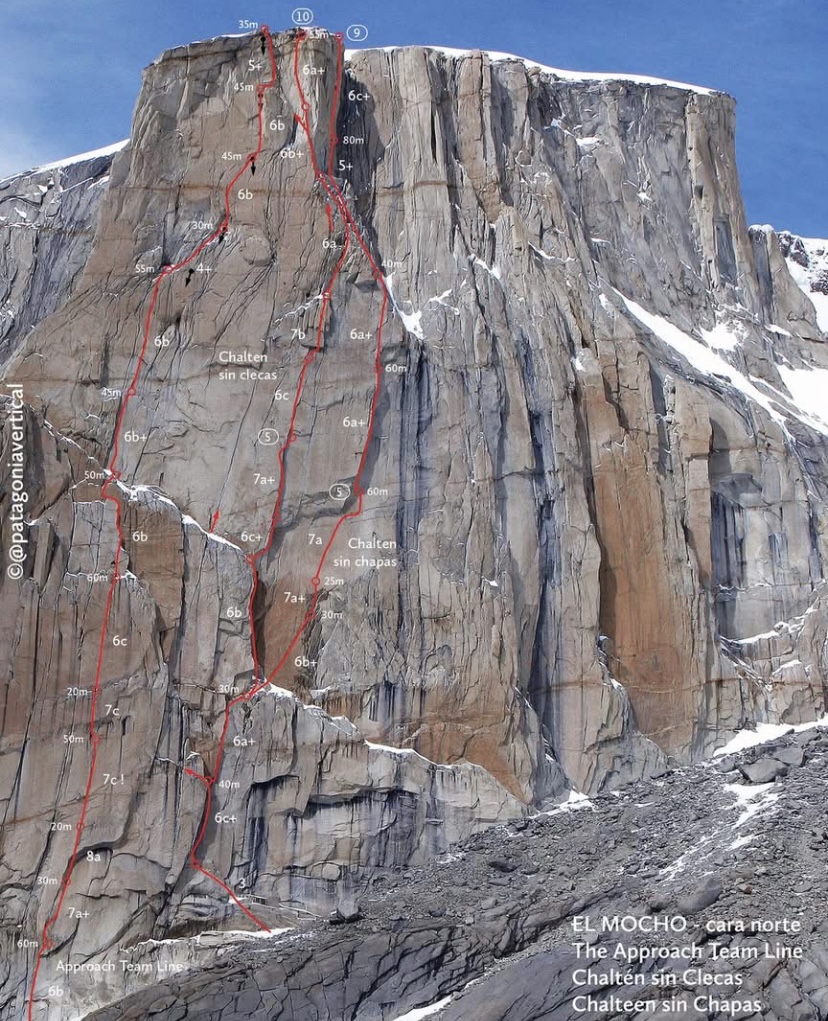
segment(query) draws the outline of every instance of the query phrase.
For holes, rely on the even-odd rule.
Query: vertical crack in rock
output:
[[[56,908],[88,779],[92,736],[100,738],[80,856],[42,957],[39,990],[59,980],[58,963],[97,964],[123,947],[193,963],[197,934],[246,926],[254,914],[276,929],[307,915],[352,923],[364,892],[505,820],[519,820],[573,789],[591,795],[705,755],[737,726],[810,720],[825,711],[828,422],[813,395],[828,369],[822,311],[824,261],[814,242],[746,224],[735,166],[733,100],[711,91],[550,71],[516,58],[413,47],[350,52],[337,83],[337,40],[316,29],[307,36],[294,79],[295,32],[273,37],[279,75],[262,99],[265,130],[254,170],[261,35],[215,39],[168,51],[146,70],[129,142],[113,153],[0,181],[0,554],[0,812],[3,817],[0,926],[25,944],[0,966],[0,1017],[20,1017],[42,934]],[[287,957],[256,989],[236,976],[247,1017],[264,1003],[274,1016],[320,1017],[285,988],[347,961],[347,1003],[320,978],[335,1009],[379,1017],[426,982],[437,1000],[545,927],[546,921],[429,921],[366,935],[371,966],[356,945]],[[90,1012],[92,993],[116,1004],[153,984],[141,971],[74,977],[61,1011]],[[250,629],[251,557],[268,533],[279,484],[278,451],[292,428],[276,541],[262,559]],[[28,492],[20,578],[10,575],[15,480]],[[101,694],[90,730],[90,701],[118,543],[124,543],[101,659]],[[155,281],[198,249],[198,257],[163,277],[134,394],[129,394]],[[119,428],[117,476],[106,483],[121,512],[101,496]],[[386,288],[377,405],[374,348]],[[267,685],[254,694],[253,641]],[[67,912],[90,909],[95,927]]]

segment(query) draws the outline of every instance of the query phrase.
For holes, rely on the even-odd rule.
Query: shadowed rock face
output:
[[[206,805],[205,786],[190,774],[215,771],[227,701],[251,685],[250,561],[270,525],[279,480],[276,452],[261,430],[288,435],[292,402],[348,231],[312,166],[332,167],[388,294],[373,433],[366,454],[364,510],[335,533],[311,624],[290,644],[306,613],[319,551],[348,503],[331,499],[331,486],[354,482],[375,387],[374,346],[385,290],[354,236],[331,293],[285,463],[282,517],[260,571],[252,618],[262,669],[275,683],[232,713],[199,857],[274,926],[300,908],[330,910],[376,870],[418,862],[494,822],[516,817],[570,786],[594,792],[706,753],[722,733],[755,720],[798,722],[824,709],[826,424],[797,394],[828,366],[813,306],[794,284],[771,229],[746,229],[734,161],[732,99],[670,85],[564,80],[519,61],[414,48],[351,53],[338,80],[335,41],[322,33],[305,40],[295,69],[307,98],[309,147],[294,70],[295,35],[274,36],[277,82],[266,94],[263,152],[232,192],[230,231],[159,288],[148,354],[123,420],[118,466],[124,552],[105,637],[98,716],[99,758],[68,905],[92,904],[95,924],[60,914],[38,984],[49,986],[61,962],[106,961],[119,943],[242,923],[226,892],[188,863]],[[2,469],[7,502],[17,442],[24,453],[28,530],[23,578],[0,580],[0,795],[3,813],[0,917],[18,948],[0,964],[6,1007],[14,1017],[44,924],[53,912],[89,773],[88,711],[118,534],[101,486],[159,270],[181,262],[223,219],[225,190],[256,143],[259,36],[216,40],[167,52],[146,71],[129,145],[116,155],[0,183],[4,377],[24,393],[18,442],[5,401]],[[96,1005],[88,976],[71,981],[73,1004]],[[3,557],[14,538],[3,501]]]
[[[94,223],[108,179],[112,156],[101,156],[62,167],[0,181],[0,229],[4,235],[0,249],[0,359],[5,362],[35,325],[56,310],[72,292],[75,281],[89,258],[94,238]]]

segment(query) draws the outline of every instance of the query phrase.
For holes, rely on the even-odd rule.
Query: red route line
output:
[[[209,774],[201,774],[189,769],[184,772],[205,784],[206,795],[201,824],[190,854],[190,864],[198,871],[212,879],[266,932],[270,928],[240,902],[230,887],[203,866],[196,855],[205,837],[212,807],[212,790],[220,773],[232,709],[241,702],[248,702],[268,685],[284,666],[302,635],[313,619],[319,597],[320,573],[343,522],[361,515],[363,494],[359,483],[373,431],[374,417],[381,381],[380,351],[382,340],[382,328],[388,304],[388,296],[383,277],[349,212],[343,196],[333,178],[333,157],[337,139],[335,133],[335,116],[338,109],[342,67],[342,35],[337,35],[337,65],[329,128],[328,177],[320,170],[307,119],[310,108],[298,75],[299,49],[307,34],[299,32],[294,49],[294,74],[304,116],[296,118],[306,134],[315,177],[335,203],[346,227],[343,251],[323,293],[317,325],[315,346],[305,356],[297,385],[286,440],[278,452],[280,480],[268,535],[264,546],[246,558],[252,569],[253,581],[248,606],[255,683],[248,690],[227,703],[213,771]],[[277,664],[266,679],[256,682],[261,675],[255,632],[254,603],[258,587],[257,561],[270,550],[280,520],[286,479],[284,460],[288,449],[296,439],[295,422],[308,368],[322,347],[326,314],[330,305],[332,291],[348,253],[352,231],[371,265],[374,277],[382,284],[383,298],[378,329],[375,359],[375,386],[364,447],[355,477],[354,488],[359,490],[357,509],[339,518],[324,549],[311,582],[313,596],[308,611]],[[332,209],[329,201],[326,206],[329,228],[333,229]]]
[[[366,437],[353,482],[358,506],[338,519],[311,580],[313,595],[307,614],[278,663],[266,678],[226,704],[214,771],[207,776],[185,767],[182,772],[204,783],[206,792],[202,823],[189,855],[192,867],[216,882],[248,917],[266,932],[270,928],[243,904],[228,885],[200,864],[196,855],[206,833],[212,802],[212,789],[220,772],[232,707],[248,700],[269,685],[286,663],[294,647],[314,617],[319,597],[320,573],[342,524],[362,514],[364,491],[360,482],[373,434],[382,378],[381,352],[383,327],[389,301],[386,282],[349,210],[343,194],[333,176],[333,156],[338,140],[335,133],[335,114],[338,109],[343,59],[342,34],[336,33],[337,55],[336,76],[329,127],[329,146],[327,174],[320,171],[307,117],[310,109],[298,73],[299,49],[308,34],[298,33],[294,50],[294,75],[302,103],[303,117],[295,117],[306,134],[315,176],[335,204],[345,226],[344,249],[324,292],[317,327],[316,343],[303,360],[286,440],[278,453],[280,483],[266,543],[261,549],[245,557],[252,569],[252,584],[248,607],[255,678],[260,676],[253,607],[258,587],[257,561],[269,551],[280,519],[285,483],[284,459],[288,448],[296,439],[295,422],[308,368],[322,345],[326,312],[330,305],[332,290],[347,256],[352,230],[383,292],[374,359],[375,386],[369,413]],[[271,81],[257,85],[257,146],[225,189],[225,214],[221,224],[182,261],[163,267],[155,282],[144,326],[143,341],[134,373],[117,418],[109,467],[110,476],[101,487],[102,498],[114,503],[119,540],[105,610],[90,715],[90,739],[93,751],[87,784],[71,856],[65,872],[55,910],[45,924],[35,964],[28,1006],[28,1020],[32,1021],[35,989],[44,953],[54,947],[48,934],[59,915],[71,881],[88,809],[100,738],[94,730],[107,628],[119,574],[120,557],[125,540],[121,526],[121,506],[119,500],[106,492],[111,483],[122,477],[115,467],[119,456],[120,435],[129,399],[137,395],[136,387],[146,355],[161,284],[164,279],[192,262],[207,246],[225,233],[231,219],[230,191],[260,154],[263,146],[263,94],[275,84],[277,73],[271,33],[266,25],[259,32],[266,39],[271,67]],[[330,202],[325,205],[330,230],[334,228]],[[216,510],[210,526],[214,528],[220,514]]]
[[[114,429],[112,452],[108,466],[109,476],[101,486],[102,500],[112,502],[115,507],[115,522],[119,540],[113,564],[113,571],[107,595],[91,700],[89,730],[92,752],[89,771],[71,855],[65,871],[54,911],[44,925],[33,972],[27,1008],[27,1021],[32,1021],[37,982],[44,954],[54,946],[49,933],[59,916],[70,885],[85,826],[96,765],[100,737],[95,731],[97,701],[101,690],[101,679],[106,638],[116,586],[121,579],[120,568],[121,553],[125,542],[122,526],[120,500],[108,493],[109,486],[122,477],[116,468],[120,451],[120,437],[129,402],[137,393],[136,386],[144,365],[161,285],[166,278],[189,264],[226,231],[231,218],[230,195],[233,188],[259,155],[263,146],[263,111],[264,93],[275,85],[277,73],[272,37],[266,25],[259,31],[267,43],[271,70],[271,80],[256,85],[258,130],[256,149],[248,154],[240,169],[225,188],[224,197],[225,212],[221,223],[213,232],[202,240],[190,254],[178,263],[164,266],[156,278],[144,323],[143,340],[130,384],[124,396]]]

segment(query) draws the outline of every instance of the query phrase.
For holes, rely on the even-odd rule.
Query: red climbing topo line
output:
[[[101,679],[106,638],[116,587],[121,578],[120,563],[125,540],[122,528],[121,505],[118,498],[107,493],[110,485],[122,477],[116,466],[119,458],[121,433],[129,402],[137,393],[136,386],[145,362],[154,315],[162,283],[166,278],[189,264],[227,230],[231,218],[230,195],[233,188],[258,157],[263,147],[263,113],[264,93],[275,85],[277,72],[272,37],[266,25],[259,31],[267,43],[271,72],[270,81],[256,85],[258,130],[256,149],[248,154],[242,166],[227,186],[224,193],[224,216],[219,226],[198,244],[190,254],[178,263],[162,267],[154,283],[149,306],[144,322],[143,339],[131,382],[124,395],[114,429],[112,450],[108,466],[109,476],[101,486],[101,498],[115,505],[115,522],[118,540],[105,607],[90,707],[89,730],[92,752],[89,771],[71,855],[63,876],[54,911],[44,924],[33,971],[27,1008],[27,1021],[32,1021],[37,982],[44,954],[54,947],[49,933],[59,916],[70,885],[85,826],[97,760],[98,745],[101,739],[95,731],[96,709],[101,687]],[[257,920],[237,901],[250,917]]]
[[[213,774],[202,775],[186,769],[189,774],[201,780],[205,785],[206,794],[201,823],[189,856],[191,866],[217,883],[251,919],[266,932],[270,928],[242,903],[229,886],[202,865],[197,856],[198,850],[205,837],[212,807],[212,790],[221,769],[232,708],[241,701],[247,701],[270,682],[255,683],[261,675],[261,670],[256,639],[254,606],[259,580],[257,560],[266,554],[272,543],[281,515],[286,475],[284,460],[287,450],[296,441],[295,422],[307,372],[317,352],[321,349],[324,330],[324,317],[330,302],[330,294],[344,262],[349,247],[346,238],[346,244],[324,292],[314,348],[310,349],[304,358],[294,398],[290,423],[285,442],[277,453],[280,477],[276,500],[265,547],[245,557],[252,570],[251,592],[248,602],[248,616],[251,632],[251,649],[254,665],[254,686],[246,692],[228,702],[225,708]],[[306,621],[291,643],[290,649],[306,626]]]
[[[298,75],[299,49],[308,34],[299,32],[294,49],[294,74],[302,104],[303,116],[295,118],[306,134],[315,177],[322,186],[342,219],[345,230],[343,250],[324,291],[317,326],[315,346],[305,354],[297,385],[287,437],[278,454],[280,480],[265,546],[245,557],[252,570],[251,592],[248,603],[254,683],[248,691],[227,702],[213,773],[204,775],[184,766],[183,772],[205,784],[205,802],[202,821],[189,855],[191,867],[215,881],[247,916],[265,932],[270,928],[243,904],[229,886],[199,863],[197,852],[204,839],[212,805],[212,791],[221,768],[232,709],[268,686],[286,663],[295,646],[314,617],[319,598],[320,574],[342,524],[362,514],[364,491],[360,482],[372,438],[382,379],[381,353],[383,328],[389,300],[386,282],[349,210],[342,192],[333,175],[333,159],[336,146],[335,119],[339,104],[343,57],[342,34],[336,34],[337,54],[336,76],[329,126],[328,167],[324,174],[319,167],[308,120],[310,108]],[[278,663],[264,681],[259,660],[255,629],[254,604],[258,588],[257,561],[270,550],[280,520],[285,487],[285,455],[296,439],[295,423],[308,369],[322,346],[326,316],[334,287],[348,253],[353,233],[383,291],[374,358],[375,387],[369,411],[366,438],[354,478],[355,509],[339,516],[310,581],[314,593],[308,611]],[[70,885],[88,810],[100,738],[95,732],[96,707],[100,689],[106,635],[117,583],[121,579],[120,562],[125,540],[122,529],[120,500],[108,494],[109,485],[122,477],[117,468],[123,424],[130,399],[137,395],[137,384],[144,365],[162,281],[194,260],[207,246],[225,234],[231,218],[230,193],[242,176],[254,163],[263,149],[263,94],[275,84],[277,72],[272,37],[266,25],[259,32],[267,44],[271,68],[271,80],[257,85],[257,145],[227,186],[224,195],[225,212],[221,224],[184,259],[173,265],[164,266],[156,278],[144,324],[143,339],[133,375],[117,417],[107,478],[101,488],[102,499],[113,503],[119,540],[106,602],[93,689],[89,724],[92,758],[72,853],[66,869],[54,912],[45,923],[35,964],[28,1005],[28,1019],[32,1021],[35,989],[44,953],[54,947],[48,933],[59,916]],[[334,229],[331,201],[325,203],[329,230]],[[219,510],[211,518],[211,531],[218,524]]]
[[[212,790],[220,773],[232,709],[241,702],[247,702],[271,683],[287,662],[297,643],[313,619],[319,598],[320,574],[343,522],[359,517],[362,512],[364,492],[360,482],[373,434],[376,408],[379,399],[382,375],[381,354],[382,334],[389,298],[384,278],[348,208],[344,197],[333,176],[333,161],[336,144],[335,121],[341,86],[343,50],[341,34],[337,34],[337,65],[329,128],[328,173],[320,171],[308,120],[310,107],[301,84],[298,69],[300,46],[308,34],[299,32],[294,49],[294,77],[301,100],[303,116],[295,116],[306,135],[315,177],[333,201],[345,228],[343,252],[324,290],[317,326],[315,346],[305,355],[294,399],[290,423],[285,442],[278,452],[280,479],[269,531],[264,546],[246,558],[252,569],[253,580],[248,605],[254,673],[254,682],[250,689],[227,702],[213,773],[204,775],[185,768],[186,773],[203,782],[206,790],[205,805],[200,828],[190,853],[190,863],[194,868],[215,881],[263,929],[268,931],[268,927],[242,904],[228,886],[199,862],[197,852],[205,837],[212,805]],[[366,438],[354,478],[354,490],[358,503],[353,510],[340,516],[322,553],[311,583],[313,594],[308,610],[276,665],[266,678],[262,679],[255,632],[254,602],[258,588],[257,561],[270,550],[280,520],[286,479],[285,454],[296,438],[295,422],[307,371],[316,354],[321,350],[326,315],[333,289],[348,252],[352,232],[370,264],[374,278],[381,286],[383,295],[377,332],[374,362],[375,385],[369,413]],[[326,205],[329,228],[334,230],[330,200]]]
[[[296,644],[313,618],[319,595],[319,573],[339,527],[348,515],[340,517],[311,582],[314,594],[308,611],[273,671],[263,680],[256,639],[254,605],[259,583],[257,561],[271,549],[276,529],[280,522],[286,482],[285,455],[296,439],[295,423],[308,369],[322,346],[327,311],[330,306],[332,292],[350,248],[352,223],[343,216],[345,234],[342,253],[322,294],[322,301],[317,322],[315,346],[305,354],[293,401],[290,423],[285,440],[278,452],[279,484],[269,529],[264,545],[246,558],[252,569],[252,585],[248,605],[252,655],[254,666],[253,683],[249,690],[227,702],[213,771],[209,776],[186,771],[204,783],[206,792],[205,805],[199,830],[190,853],[190,862],[193,867],[216,882],[264,929],[269,928],[241,904],[228,886],[202,865],[196,855],[205,837],[212,806],[212,791],[221,769],[232,709],[241,702],[248,702],[259,692],[269,685],[287,661]],[[329,170],[332,166],[333,152],[336,143],[334,118],[338,107],[341,82],[341,37],[338,37],[338,59],[329,131]],[[312,138],[305,119],[296,116],[306,133],[315,179],[322,184],[328,194],[332,195],[332,189],[319,167]],[[294,72],[305,118],[310,109],[298,77],[298,61],[300,44],[307,35],[299,32],[294,49]],[[329,201],[326,208],[329,229],[333,232],[333,215]],[[368,252],[359,234],[355,231],[359,245]],[[384,319],[386,303],[384,299],[381,315]],[[370,441],[370,430],[366,444]]]

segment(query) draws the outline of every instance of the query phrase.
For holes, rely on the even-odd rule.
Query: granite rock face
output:
[[[824,583],[828,420],[814,395],[828,368],[826,337],[771,228],[746,228],[735,165],[733,100],[721,94],[664,84],[560,76],[522,61],[417,48],[349,53],[340,73],[333,37],[275,35],[276,82],[263,95],[263,151],[236,181],[257,139],[257,84],[268,79],[267,49],[259,37],[223,38],[167,52],[146,71],[129,144],[117,154],[0,182],[0,224],[4,566],[15,544],[10,505],[17,464],[28,497],[22,575],[0,580],[0,803],[3,809],[0,917],[13,951],[0,962],[1,1009],[17,1017],[45,925],[60,906],[38,980],[37,1017],[124,993],[105,973],[74,975],[62,1003],[42,995],[66,963],[107,962],[118,945],[247,923],[226,888],[272,926],[346,903],[377,870],[411,865],[496,822],[521,816],[572,787],[592,793],[707,754],[728,731],[758,721],[794,723],[822,715],[828,641]],[[167,274],[218,228],[229,184],[230,228],[184,269]],[[251,641],[272,684],[230,713],[226,705],[256,682]],[[116,450],[120,534],[102,487]],[[90,774],[90,702],[100,666],[96,769]],[[282,510],[255,586],[250,558],[268,535],[277,501]],[[92,783],[81,846],[73,848],[87,783]],[[296,436],[281,463],[272,436]],[[59,882],[71,857],[77,860],[65,900]],[[323,171],[329,167],[344,195],[344,214]],[[200,831],[199,860],[225,887],[191,866]],[[115,551],[123,544],[118,583],[110,590]]]
[[[4,362],[35,325],[56,310],[72,292],[75,281],[88,259],[94,242],[94,223],[108,179],[111,155],[102,155],[0,182],[0,229],[4,233],[0,250],[0,357]]]

